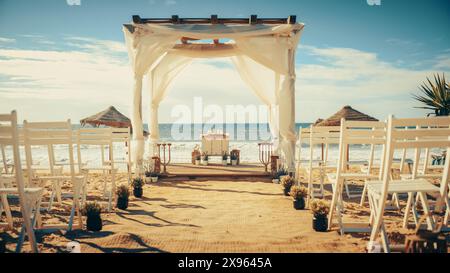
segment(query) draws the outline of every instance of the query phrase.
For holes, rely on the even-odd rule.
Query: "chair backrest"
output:
[[[125,144],[127,148],[127,158],[128,164],[131,164],[131,130],[128,126],[128,128],[112,128],[112,138],[113,142],[120,142]]]
[[[381,162],[380,166],[382,166],[383,162],[387,137],[386,123],[379,121],[348,121],[344,119],[341,119],[339,150],[338,173],[342,172],[346,172],[349,159],[349,146],[354,145],[370,145],[371,147],[368,163],[369,164],[368,169],[370,173],[372,167],[374,158],[374,147],[381,144],[382,148]],[[380,167],[380,177],[382,174],[383,168]]]
[[[322,152],[324,155],[321,161],[328,162],[328,156],[329,146],[335,144],[339,144],[340,130],[340,126],[312,126],[310,130],[310,136],[309,140],[310,150],[310,162],[312,162],[314,155],[314,148],[318,145],[322,146]]]
[[[413,180],[417,174],[420,158],[421,150],[424,149],[427,151],[434,148],[446,149],[448,154],[450,150],[450,117],[417,118],[401,119],[396,119],[391,116],[390,115],[388,127],[388,149],[386,154],[386,158],[388,166],[384,168],[391,167],[394,152],[398,149],[414,149],[415,151],[414,162],[412,174]],[[443,171],[443,178],[442,182],[448,181],[449,163],[447,159]]]
[[[16,111],[12,111],[11,114],[0,114],[0,145],[3,147],[7,146],[11,146],[13,151],[13,155],[16,172],[15,172],[17,187],[18,187],[21,200],[24,196],[24,184],[20,158],[19,145],[19,137],[17,125],[17,115]]]
[[[26,160],[28,175],[28,182],[31,183],[32,177],[32,164],[33,160],[32,153],[32,146],[46,146],[49,150],[49,158],[50,168],[53,172],[54,163],[53,152],[53,145],[67,145],[68,149],[70,172],[72,179],[72,183],[75,176],[74,162],[73,139],[72,127],[70,120],[63,122],[29,122],[25,120],[24,123],[23,130],[25,150]]]
[[[301,154],[303,144],[308,144],[309,146],[310,136],[310,128],[301,128],[299,129],[298,138],[298,158],[299,162],[301,161],[301,157],[302,153]]]
[[[81,171],[83,163],[81,149],[81,145],[88,145],[99,146],[101,147],[102,165],[105,163],[104,148],[106,145],[109,149],[109,155],[111,162],[112,167],[114,167],[114,162],[113,157],[114,159],[113,148],[113,128],[81,128],[77,130],[77,151],[79,171],[80,169]],[[120,135],[116,135],[117,140]]]

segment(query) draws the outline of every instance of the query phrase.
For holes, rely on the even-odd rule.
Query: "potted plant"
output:
[[[0,253],[5,253],[6,251],[6,244],[3,238],[0,237]]]
[[[149,171],[145,171],[145,183],[150,183],[151,181],[151,172]]]
[[[98,231],[102,230],[101,208],[98,203],[94,201],[95,202],[87,202],[84,207],[83,209],[83,213],[87,218],[86,222],[86,226],[87,230],[92,231]]]
[[[201,159],[201,155],[197,154],[199,155],[196,155],[195,160],[195,165],[200,165]]]
[[[208,165],[208,161],[209,157],[207,153],[203,153],[201,160],[202,160],[202,165],[206,166]]]
[[[304,187],[292,186],[290,190],[290,194],[293,199],[293,207],[297,210],[301,210],[305,209],[305,198],[307,195],[308,190]]]
[[[156,183],[158,181],[159,175],[158,173],[154,172],[152,172],[150,176],[151,180],[152,183]]]
[[[129,195],[129,189],[126,185],[122,185],[118,187],[116,192],[117,196],[117,202],[116,204],[117,208],[124,210],[126,210],[128,207]]]
[[[238,159],[236,154],[232,153],[230,156],[231,161],[231,165],[234,166],[238,165],[237,164],[237,159]]]
[[[143,179],[138,177],[139,178],[134,178],[132,182],[133,190],[133,195],[137,198],[141,198],[143,195],[143,187],[144,183]]]
[[[276,184],[279,184],[280,181],[280,177],[283,176],[287,175],[287,172],[283,169],[279,169],[275,174],[273,177],[272,182]]]
[[[228,154],[225,152],[223,152],[222,159],[222,164],[223,166],[227,166],[228,162]]]
[[[294,183],[294,180],[289,176],[283,176],[280,181],[281,187],[282,185],[283,191],[285,196],[289,196],[289,193]]]
[[[316,200],[312,200],[310,204],[310,208],[313,214],[313,229],[316,231],[320,232],[324,232],[328,230],[328,218],[327,218],[329,211],[330,208],[328,203],[324,200],[318,199],[314,199]]]

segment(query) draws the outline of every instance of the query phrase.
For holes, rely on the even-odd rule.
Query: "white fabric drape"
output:
[[[275,147],[275,151],[277,151],[279,138],[278,113],[278,108],[277,106],[278,102],[279,82],[277,79],[278,74],[264,66],[256,62],[250,57],[243,55],[239,55],[231,58],[236,68],[242,79],[251,89],[256,96],[268,107],[269,113],[268,121],[272,137]]]
[[[191,63],[192,59],[187,57],[180,56],[169,53],[164,56],[161,60],[149,73],[150,104],[150,116],[149,120],[150,138],[153,142],[159,140],[158,111],[160,102],[166,97],[169,85],[174,79],[185,67]]]
[[[125,38],[135,76],[135,81],[132,122],[134,130],[134,139],[140,142],[142,138],[142,114],[141,107],[142,77],[148,73],[150,81],[151,96],[150,133],[153,140],[159,139],[157,111],[159,104],[165,97],[168,85],[189,62],[190,58],[204,57],[208,58],[219,57],[232,57],[238,71],[242,78],[262,101],[271,108],[269,122],[274,141],[279,143],[281,154],[290,170],[294,170],[296,132],[295,131],[295,52],[304,24],[262,25],[233,25],[157,24],[138,24],[124,27]],[[176,42],[182,37],[187,37],[199,39],[211,39],[226,38],[235,40],[235,44],[218,46],[186,45],[180,45]],[[138,145],[138,149],[142,147],[135,155],[137,160],[142,159],[143,155],[143,145]],[[134,28],[133,34],[130,28]]]

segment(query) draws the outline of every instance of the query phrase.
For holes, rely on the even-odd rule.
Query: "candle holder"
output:
[[[260,162],[264,165],[266,174],[268,171],[268,166],[271,162],[271,158],[273,151],[273,144],[271,143],[258,143],[259,151],[259,158]]]
[[[163,173],[166,174],[167,174],[167,167],[170,163],[171,159],[171,143],[159,143],[157,144],[159,157],[160,158],[160,162],[163,166]],[[167,158],[166,155],[166,150],[167,152]]]

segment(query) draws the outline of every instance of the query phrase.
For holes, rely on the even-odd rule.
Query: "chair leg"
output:
[[[13,229],[13,220],[7,197],[7,194],[1,194],[1,196],[2,206],[5,213],[9,228]],[[1,217],[1,213],[0,215]]]
[[[360,202],[360,206],[363,206],[364,205],[367,193],[367,181],[364,185],[364,187],[362,193]]]
[[[408,224],[409,213],[410,213],[411,208],[413,200],[412,201],[413,197],[412,193],[408,193],[408,197],[406,206],[404,215],[403,224],[403,228],[407,228]]]
[[[418,195],[421,201],[423,209],[425,215],[427,215],[427,221],[428,229],[430,230],[434,230],[435,224],[429,208],[428,200],[425,193],[421,192],[417,194]]]

